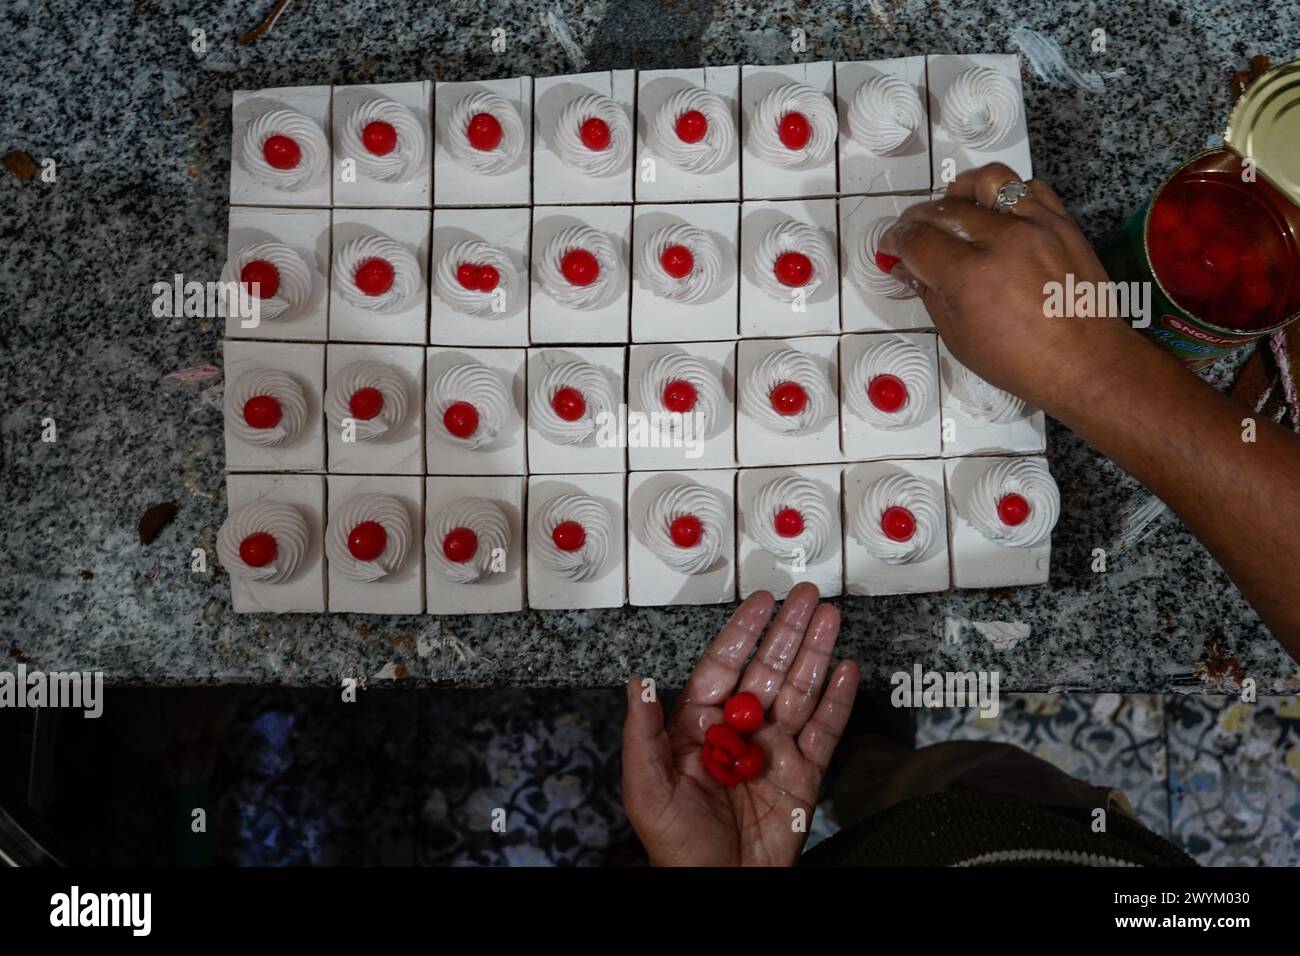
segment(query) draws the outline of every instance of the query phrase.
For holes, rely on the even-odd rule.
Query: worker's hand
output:
[[[1052,412],[1055,402],[1071,393],[1098,387],[1098,378],[1104,378],[1105,348],[1139,338],[1125,322],[1115,318],[1046,317],[1046,282],[1065,283],[1068,273],[1078,282],[1104,282],[1108,277],[1089,244],[1054,191],[1040,179],[1028,181],[1031,192],[1001,214],[992,211],[999,188],[1018,177],[1010,168],[996,163],[960,174],[941,198],[907,208],[896,225],[883,235],[879,250],[902,259],[891,274],[916,288],[946,345],[960,362],[988,381]]]
[[[643,700],[642,680],[634,678],[627,684],[628,712],[624,727],[623,797],[627,813],[654,865],[792,865],[799,857],[826,769],[852,708],[859,679],[857,666],[848,660],[836,666],[823,693],[840,622],[837,608],[819,604],[817,587],[804,582],[792,590],[770,628],[775,603],[769,592],[757,592],[742,603],[694,669],[666,727],[659,702]],[[727,789],[714,780],[700,760],[706,729],[723,721],[723,702],[739,690],[756,694],[767,713],[767,723],[751,737],[767,756],[767,767],[756,779]],[[765,628],[768,633],[755,659],[744,666]]]

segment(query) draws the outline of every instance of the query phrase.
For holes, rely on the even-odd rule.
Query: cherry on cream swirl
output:
[[[440,374],[429,386],[429,413],[434,416],[433,429],[441,438],[461,447],[472,449],[491,443],[497,438],[509,416],[512,400],[510,391],[500,372],[476,361],[467,361],[450,367]],[[472,404],[478,416],[478,426],[474,433],[464,438],[454,435],[441,424],[448,407],[460,402]]]
[[[420,270],[416,259],[404,244],[380,234],[368,234],[349,241],[335,252],[333,267],[333,278],[340,293],[346,301],[359,308],[383,314],[391,314],[400,312],[411,306],[418,295],[421,284]],[[392,266],[394,274],[392,285],[380,295],[368,295],[357,286],[355,279],[357,269],[369,260],[378,258],[386,261]]]
[[[666,225],[655,231],[642,246],[638,257],[637,274],[644,284],[654,295],[685,303],[698,301],[708,294],[716,284],[722,272],[722,257],[717,243],[707,231],[683,223]],[[661,261],[664,251],[672,246],[682,246],[689,250],[693,259],[693,266],[688,274],[680,278],[671,275],[664,269]]]
[[[798,288],[808,297],[825,281],[834,281],[835,254],[820,228],[799,220],[789,219],[772,227],[761,239],[754,253],[753,274],[755,283],[773,299],[790,302],[796,288],[783,284],[778,280],[774,271],[776,260],[786,252],[796,252],[807,256],[812,266],[812,275],[804,285]]]
[[[963,418],[976,425],[1005,423],[1023,417],[1028,413],[1024,400],[987,382],[951,357],[949,361],[952,375],[951,392],[959,412]]]
[[[667,353],[652,359],[642,370],[639,382],[639,405],[643,412],[671,415],[668,432],[683,428],[683,421],[664,407],[663,396],[665,388],[671,382],[686,381],[696,390],[696,404],[686,415],[695,415],[700,428],[696,438],[703,438],[716,432],[718,423],[722,421],[722,409],[726,402],[719,374],[710,363],[696,356],[682,353]]]
[[[613,241],[604,232],[585,225],[574,225],[562,229],[548,241],[540,262],[536,264],[539,281],[544,291],[560,304],[583,310],[595,309],[603,305],[617,287],[621,264],[619,252]],[[596,279],[586,286],[572,284],[563,274],[561,262],[565,254],[576,249],[586,250],[596,258],[599,269]]]
[[[927,123],[926,113],[919,97],[912,85],[901,78],[886,74],[876,74],[865,81],[854,94],[850,104],[848,122],[852,138],[869,152],[876,155],[886,156],[899,152],[915,131]]]
[[[326,416],[332,428],[341,435],[345,419],[352,419],[355,439],[359,441],[375,440],[400,428],[406,420],[412,389],[404,373],[393,365],[371,361],[358,361],[345,366],[336,376],[332,376],[326,392],[325,401]],[[382,409],[371,419],[356,418],[350,407],[352,395],[365,388],[376,389],[383,397]]]
[[[368,493],[355,495],[347,499],[331,514],[326,532],[325,551],[330,567],[349,580],[360,582],[372,582],[397,572],[406,561],[412,539],[412,530],[409,512],[400,499],[392,495]],[[366,522],[377,522],[385,531],[385,543],[382,551],[375,559],[366,561],[357,559],[348,548],[348,539],[354,528]]]
[[[740,387],[740,409],[767,429],[778,433],[796,435],[811,431],[825,419],[836,403],[826,379],[826,375],[818,361],[807,354],[788,348],[781,348],[766,355],[756,363]],[[789,382],[800,385],[808,398],[804,408],[795,415],[778,414],[771,401],[771,393],[777,386]]]
[[[1021,99],[1014,83],[1004,74],[989,68],[973,67],[956,76],[943,97],[941,106],[942,124],[957,142],[973,149],[990,149],[998,145],[1014,127],[1021,107]]]
[[[809,169],[825,162],[831,155],[837,139],[838,125],[835,109],[826,95],[804,84],[791,83],[781,86],[767,93],[756,105],[748,142],[756,155],[771,165],[797,170]],[[801,113],[810,125],[810,138],[801,149],[791,149],[781,141],[778,130],[782,119],[791,112]]]
[[[225,264],[221,279],[223,283],[241,283],[242,270],[250,263],[256,261],[270,262],[278,276],[278,287],[274,295],[259,297],[259,318],[273,321],[293,319],[310,297],[312,288],[311,272],[307,264],[296,250],[281,242],[270,241],[245,245]]]
[[[595,365],[582,361],[561,362],[547,371],[534,388],[529,410],[535,428],[552,441],[563,444],[581,444],[594,436],[603,416],[617,415],[617,401],[606,373]],[[552,405],[552,399],[556,392],[565,387],[576,389],[584,398],[585,410],[582,416],[572,422],[561,418]]]
[[[649,504],[643,522],[643,536],[649,550],[671,569],[683,574],[697,574],[709,570],[718,560],[725,537],[724,524],[730,517],[730,507],[716,490],[684,480],[664,490]],[[670,527],[677,518],[693,515],[700,523],[702,535],[693,546],[684,547],[673,541]]]
[[[833,516],[825,495],[814,481],[798,476],[783,476],[764,485],[754,497],[750,511],[753,520],[749,523],[748,532],[763,549],[774,556],[787,561],[802,559],[809,564],[815,563],[822,557],[835,533]],[[802,532],[787,538],[776,531],[776,516],[785,509],[793,509],[799,513],[803,523]]]
[[[502,173],[510,169],[520,157],[526,143],[526,132],[520,112],[511,101],[491,91],[474,91],[462,97],[452,109],[447,122],[448,141],[447,146],[457,164],[474,172],[491,175]],[[501,140],[494,148],[486,150],[479,149],[470,143],[467,132],[471,119],[478,114],[489,114],[497,120],[501,129]]]
[[[553,139],[556,153],[570,167],[588,176],[603,177],[619,171],[631,160],[632,128],[625,110],[613,99],[598,93],[590,93],[575,98],[559,112]],[[610,136],[609,144],[603,149],[593,150],[584,143],[580,134],[580,127],[590,118],[598,118],[607,125]]]
[[[853,251],[850,279],[866,294],[886,296],[897,300],[913,298],[918,294],[913,288],[880,269],[875,259],[882,235],[899,220],[897,216],[883,216],[873,221],[865,232],[862,240]]]
[[[311,185],[327,172],[330,149],[324,133],[317,121],[294,109],[282,108],[268,111],[252,118],[244,129],[240,157],[241,163],[254,179],[281,190],[294,191]],[[267,140],[276,135],[292,138],[300,150],[300,159],[294,167],[287,169],[276,168],[267,161],[262,148]]]
[[[346,119],[343,125],[338,146],[342,158],[352,158],[362,172],[374,179],[386,182],[404,182],[410,180],[419,172],[427,151],[427,137],[422,124],[413,111],[404,105],[387,98],[377,97],[358,104]],[[363,133],[368,124],[382,122],[391,125],[396,133],[396,145],[385,155],[377,155],[365,147]]]
[[[434,275],[434,288],[439,297],[457,312],[493,318],[504,314],[505,310],[495,311],[493,306],[498,300],[508,307],[516,282],[514,268],[505,252],[495,246],[480,240],[465,240],[452,244],[439,262]],[[458,267],[464,263],[493,267],[498,273],[497,287],[490,291],[466,288],[457,277]]]
[[[1047,541],[1059,518],[1060,506],[1059,489],[1046,464],[1041,460],[1026,458],[1008,458],[995,463],[976,481],[969,504],[969,522],[988,539],[1004,546],[1025,548],[1037,546]],[[1002,498],[1013,493],[1022,496],[1029,506],[1029,514],[1019,525],[1008,525],[1002,522],[997,507]]]
[[[289,374],[278,369],[256,368],[243,373],[226,393],[226,419],[229,427],[239,440],[247,444],[264,447],[276,446],[292,440],[306,429],[308,418],[308,403],[304,388]],[[272,397],[279,405],[281,416],[279,422],[270,428],[255,428],[248,424],[244,415],[245,406],[250,399],[263,396]]]
[[[877,427],[888,430],[906,428],[926,419],[931,413],[937,389],[934,356],[915,342],[897,335],[886,334],[873,337],[848,372],[846,401],[854,412]],[[871,381],[882,375],[893,375],[902,381],[906,389],[906,398],[902,407],[894,412],[883,411],[872,404],[868,392]]]
[[[290,504],[267,499],[260,499],[233,511],[222,524],[217,537],[217,551],[222,564],[233,578],[277,585],[288,580],[297,572],[307,552],[310,538],[307,522],[297,508]],[[240,547],[245,538],[258,533],[269,534],[275,539],[276,555],[268,564],[258,567],[249,566],[241,557]]]
[[[909,474],[891,474],[876,480],[867,487],[852,519],[851,531],[872,556],[890,565],[903,564],[917,559],[926,553],[938,534],[944,533],[944,502],[924,480]],[[912,537],[905,541],[897,541],[886,535],[882,526],[882,516],[890,507],[902,507],[912,514],[915,524]]]
[[[718,95],[697,87],[687,87],[668,96],[656,113],[648,131],[648,137],[655,152],[674,166],[688,172],[700,174],[712,172],[727,163],[731,158],[736,138],[735,123],[727,101]],[[684,142],[677,134],[676,124],[681,115],[694,111],[701,113],[707,122],[704,137],[693,143]]]
[[[531,534],[531,541],[537,555],[543,564],[560,577],[573,582],[587,581],[597,576],[606,562],[612,525],[612,517],[604,504],[594,497],[580,494],[557,496],[542,506],[537,513]],[[553,538],[553,531],[558,525],[572,520],[582,527],[584,534],[583,546],[574,551],[564,551],[557,546]]]
[[[493,573],[492,568],[496,555],[508,553],[510,538],[509,522],[501,507],[493,500],[475,497],[467,497],[448,502],[430,521],[426,538],[426,557],[433,569],[445,579],[454,583],[467,584],[479,581]],[[458,562],[447,557],[443,544],[449,533],[461,529],[472,531],[476,540],[475,550],[467,560]]]

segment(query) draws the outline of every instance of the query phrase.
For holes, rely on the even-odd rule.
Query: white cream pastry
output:
[[[945,533],[944,502],[930,484],[911,474],[891,474],[878,479],[867,487],[852,518],[851,529],[854,536],[873,557],[892,565],[903,564],[917,559],[925,554],[936,539]]]
[[[326,417],[337,434],[343,434],[345,420],[351,420],[352,436],[358,441],[376,440],[399,429],[406,420],[413,390],[412,386],[404,372],[389,363],[362,360],[347,365],[329,380],[325,398]]]
[[[448,368],[429,384],[428,411],[441,426],[434,425],[434,431],[442,439],[467,449],[479,448],[494,441],[501,432],[510,414],[512,399],[509,387],[501,372],[476,361],[467,361]]]
[[[333,282],[344,299],[356,307],[381,314],[392,314],[403,311],[414,304],[417,299],[421,285],[420,269],[416,259],[406,246],[384,235],[373,233],[353,239],[335,251],[333,267]],[[382,276],[391,268],[391,282],[381,281],[373,295],[358,284],[358,270],[362,267],[372,268],[377,265]],[[386,263],[388,268],[384,269],[381,263]]]
[[[498,247],[480,240],[462,240],[450,246],[436,267],[434,275],[434,290],[446,304],[459,313],[493,318],[503,314],[508,309],[511,298],[516,293],[517,277],[507,254]]]
[[[886,231],[898,221],[898,216],[884,216],[873,221],[864,234],[863,239],[852,251],[850,278],[858,288],[867,295],[879,295],[901,300],[915,297],[917,293],[912,287],[900,281],[881,269],[876,260],[881,238]]]
[[[281,108],[268,111],[252,118],[244,129],[239,161],[253,178],[262,183],[284,191],[292,192],[314,184],[328,172],[330,149],[324,132],[316,121],[295,109]],[[267,141],[277,138],[271,145],[272,155],[280,157],[280,162],[293,161],[285,168],[272,164],[267,154]],[[275,149],[279,145],[287,146],[288,151]],[[285,144],[285,140],[293,141],[291,145]]]
[[[310,538],[308,526],[302,514],[293,505],[268,499],[261,499],[233,511],[222,524],[217,537],[217,551],[222,564],[232,577],[267,584],[281,584],[292,578],[302,564],[308,549]]]
[[[975,483],[968,506],[968,521],[989,540],[1004,546],[1026,548],[1037,546],[1047,541],[1059,518],[1060,498],[1058,487],[1044,461],[1028,458],[1006,458],[991,466]]]
[[[306,429],[308,420],[308,403],[305,390],[288,372],[270,368],[254,368],[242,374],[225,393],[227,423],[236,437],[246,444],[264,447],[273,447],[292,441]]]
[[[395,183],[409,181],[421,172],[428,148],[427,135],[419,118],[405,105],[384,97],[377,97],[358,104],[346,118],[340,132],[340,158],[351,158],[362,173],[375,180]],[[395,141],[388,140],[395,133]]]
[[[899,152],[917,130],[927,123],[925,108],[913,86],[901,78],[886,74],[876,74],[865,80],[854,94],[850,104],[848,123],[852,139],[873,155],[886,156]]]
[[[848,370],[845,399],[851,410],[875,426],[887,430],[906,428],[926,419],[932,414],[937,391],[934,354],[910,339],[895,335],[872,335],[863,352]]]
[[[678,415],[692,415],[697,426],[695,438],[704,438],[717,433],[723,421],[726,402],[719,370],[704,359],[684,353],[666,353],[651,360],[641,371],[638,386],[639,408],[646,413],[668,415],[669,433],[684,426]]]
[[[754,281],[767,295],[784,302],[791,301],[795,289],[799,289],[807,296],[811,296],[823,282],[834,282],[835,254],[821,229],[801,221],[789,219],[769,229],[761,239],[754,253],[753,274]],[[787,257],[801,256],[806,258],[810,271],[802,282],[793,286],[782,280],[782,276],[802,275],[803,262],[799,263],[800,268],[789,270]]]
[[[533,426],[544,436],[555,443],[576,445],[592,442],[601,423],[617,413],[617,401],[605,370],[584,361],[571,361],[559,363],[543,374],[533,389],[529,411]]]
[[[491,91],[475,91],[463,96],[451,110],[447,124],[447,147],[458,165],[481,174],[496,175],[507,171],[516,164],[524,149],[526,141],[526,130],[520,113],[511,101]],[[471,124],[481,124],[489,128],[471,136]],[[476,146],[477,136],[487,137]],[[494,146],[487,144],[496,139]]]
[[[1026,416],[1029,412],[1024,400],[987,382],[954,359],[949,358],[949,367],[951,371],[950,394],[960,415],[969,422],[976,425],[997,424],[1009,422]]]
[[[791,348],[780,348],[768,354],[755,363],[748,376],[740,385],[740,409],[768,430],[783,434],[798,435],[812,431],[826,419],[835,406],[835,398],[827,381],[826,373],[817,359]]]
[[[717,490],[685,480],[666,489],[650,502],[643,520],[643,538],[649,550],[671,569],[683,574],[696,574],[706,572],[717,563],[725,538],[725,522],[730,518],[730,508]]]
[[[837,114],[829,98],[824,94],[804,84],[790,83],[770,91],[756,104],[749,134],[749,145],[757,156],[771,165],[798,170],[810,169],[827,161],[835,146],[838,130]],[[782,123],[789,125],[791,115],[801,116],[807,127],[805,136],[802,127],[793,139],[788,131],[787,138],[794,146],[789,145],[782,139]]]
[[[735,124],[728,102],[718,95],[697,87],[686,87],[665,98],[653,119],[646,134],[655,152],[674,166],[688,172],[700,174],[712,172],[726,164],[732,156],[736,138]]]
[[[240,283],[245,269],[253,263],[269,265],[274,272],[276,284],[274,290],[260,289],[257,298],[259,319],[274,321],[290,320],[298,314],[311,296],[312,286],[311,270],[297,251],[282,242],[268,241],[243,246],[224,266],[221,281],[226,284]],[[252,296],[251,286],[246,294]]]
[[[360,582],[374,582],[399,571],[405,562],[410,548],[412,533],[410,515],[400,498],[384,494],[357,494],[342,502],[331,514],[325,536],[325,551],[330,567],[349,580]]]
[[[606,562],[613,519],[605,505],[593,497],[580,494],[559,496],[549,501],[538,510],[530,536],[531,545],[541,562],[559,577],[576,582],[591,580],[599,574]]]
[[[955,77],[943,97],[941,105],[942,124],[957,142],[973,149],[987,150],[996,147],[1013,129],[1021,108],[1021,98],[1014,83],[1005,75],[993,69],[974,66]]]
[[[609,97],[596,93],[589,93],[575,98],[560,111],[552,139],[555,151],[566,164],[578,172],[592,177],[604,177],[624,169],[630,162],[633,132],[630,121],[622,106]],[[591,123],[594,119],[598,132],[594,132]],[[590,142],[604,144],[594,149]],[[584,127],[588,132],[588,137],[584,140]]]
[[[655,231],[640,248],[637,265],[637,278],[656,296],[684,303],[696,302],[705,297],[716,285],[722,273],[722,257],[717,243],[707,231],[679,222],[665,226]]]
[[[468,497],[449,502],[430,520],[426,540],[426,555],[432,569],[445,579],[453,583],[470,584],[504,571],[504,559],[510,544],[510,531],[508,519],[499,504],[486,498]]]
[[[621,266],[621,257],[613,240],[604,232],[585,225],[575,225],[563,229],[551,238],[546,245],[540,262],[535,263],[537,278],[543,290],[559,303],[576,309],[591,310],[601,307],[617,289]],[[584,259],[583,253],[594,257],[597,272],[586,285],[570,281],[565,272],[566,257],[577,256]]]
[[[758,490],[749,510],[752,519],[747,526],[748,533],[765,551],[785,561],[801,560],[810,565],[823,558],[834,535],[834,519],[825,495],[812,480],[798,476],[785,476],[771,481]]]

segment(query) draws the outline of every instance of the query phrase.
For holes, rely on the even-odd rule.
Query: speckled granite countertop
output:
[[[7,91],[0,101],[3,147],[57,160],[55,184],[1,176],[0,367],[4,383],[3,446],[5,520],[0,527],[0,668],[102,669],[110,681],[151,684],[244,683],[329,684],[345,676],[465,685],[612,685],[635,671],[678,685],[728,607],[523,614],[465,619],[328,616],[243,617],[232,614],[226,575],[188,573],[191,547],[213,548],[225,510],[218,376],[193,384],[166,378],[174,370],[220,362],[219,331],[210,320],[153,318],[150,285],[174,274],[216,280],[224,257],[232,90],[283,85],[543,75],[605,68],[863,59],[931,52],[1015,51],[1030,28],[1058,44],[1075,76],[1026,66],[1026,94],[1036,173],[1054,182],[1093,239],[1102,236],[1176,164],[1211,141],[1230,108],[1225,75],[1259,51],[1281,59],[1300,56],[1300,7],[1238,0],[1071,2],[984,0],[960,10],[915,0],[846,4],[475,2],[433,5],[292,3],[271,32],[247,47],[232,42],[269,11],[271,0],[199,4],[162,1],[125,13],[64,1],[10,0],[0,37]],[[1004,689],[1196,690],[1223,674],[1255,677],[1262,693],[1300,690],[1300,673],[1185,527],[1167,516],[1125,547],[1120,515],[1147,496],[1132,480],[1053,424],[1048,449],[1064,500],[1048,588],[842,601],[846,634],[841,646],[880,684],[898,668],[999,669]],[[138,544],[135,525],[147,507],[169,499],[179,502],[178,518],[149,546]],[[966,621],[1024,621],[1030,633],[1018,641],[989,640]],[[1109,572],[1090,570],[1095,547],[1109,550]],[[789,30],[806,31],[807,54],[791,52]],[[490,30],[507,30],[506,52],[490,52]],[[44,418],[56,419],[58,442],[40,441]],[[1105,53],[1090,53],[1090,32],[1107,31]],[[194,28],[206,30],[206,53],[190,49]]]

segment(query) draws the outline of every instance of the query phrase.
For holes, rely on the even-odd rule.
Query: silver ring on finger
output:
[[[1030,194],[1030,187],[1022,181],[1013,179],[1008,181],[1000,187],[995,198],[994,211],[998,213],[1003,213],[1013,206],[1022,198]]]

